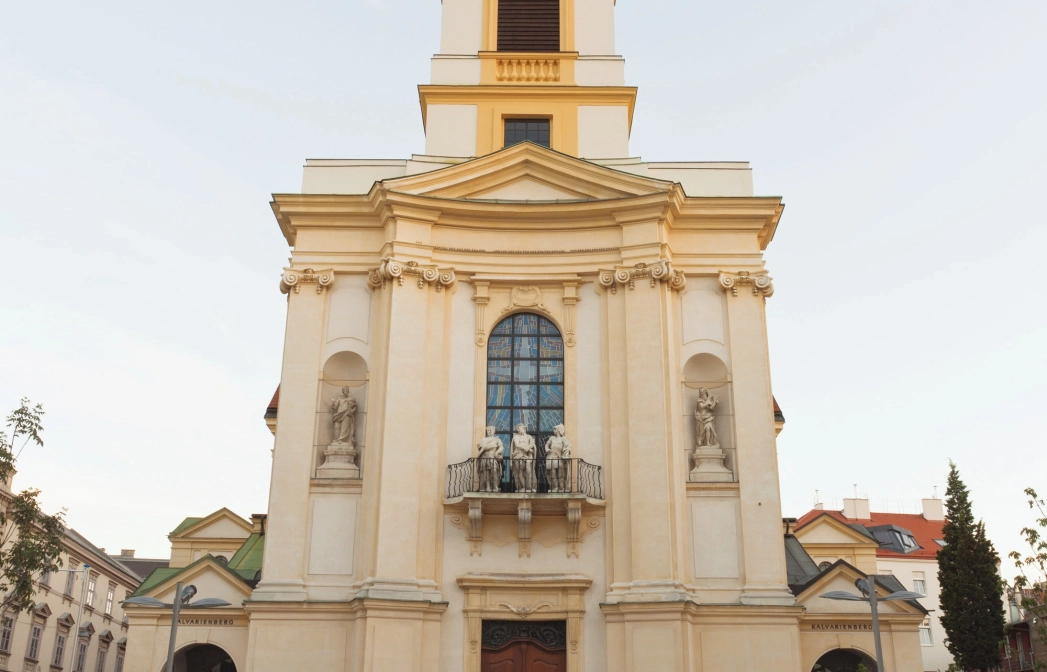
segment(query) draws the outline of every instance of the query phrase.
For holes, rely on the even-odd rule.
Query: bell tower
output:
[[[624,59],[615,54],[614,19],[615,0],[443,0],[441,51],[432,58],[431,84],[418,87],[426,136],[426,154],[433,156],[474,157],[488,154],[526,139],[574,157],[597,160],[628,157],[628,144],[637,89],[625,86]]]

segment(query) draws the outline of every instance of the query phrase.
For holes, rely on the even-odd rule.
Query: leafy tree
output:
[[[1044,502],[1031,487],[1023,491],[1028,498],[1029,507],[1038,514],[1035,520],[1035,526],[1023,528],[1021,535],[1029,548],[1028,555],[1024,556],[1018,551],[1012,551],[1008,556],[1013,560],[1020,573],[1015,577],[1013,585],[1018,602],[1025,612],[1027,621],[1034,624],[1036,637],[1042,642],[1047,642],[1047,597],[1044,592],[1047,585],[1047,540],[1041,530],[1047,529],[1047,512]],[[1038,669],[1043,669],[1042,663],[1038,663]]]
[[[990,541],[986,538],[984,525],[981,521],[975,522],[967,488],[961,479],[956,466],[950,461],[946,498],[946,521],[943,529],[944,547],[938,551],[941,621],[947,635],[947,647],[954,657],[958,668],[966,670],[988,670],[1000,665],[1000,644],[1006,634],[1002,600],[1003,585],[997,567],[998,556]]]
[[[44,413],[41,405],[32,405],[28,399],[22,398],[19,407],[6,417],[6,429],[0,431],[0,480],[4,485],[0,494],[0,591],[3,595],[0,605],[0,613],[7,617],[32,609],[35,604],[36,577],[45,572],[56,571],[61,567],[60,555],[65,534],[64,517],[62,513],[50,516],[41,511],[37,499],[40,491],[31,488],[14,495],[8,492],[9,480],[14,474],[16,460],[30,441],[43,447],[41,418]]]

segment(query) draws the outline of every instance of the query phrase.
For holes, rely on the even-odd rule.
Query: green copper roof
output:
[[[245,583],[256,580],[261,570],[265,541],[264,535],[259,533],[252,533],[225,566],[220,562],[215,562]],[[214,560],[213,556],[209,554],[182,568],[158,568],[153,571],[130,597],[144,595],[163,583],[188,571],[192,568],[210,558]],[[195,524],[183,522],[179,529]],[[194,519],[190,518],[185,520],[200,522],[201,518]]]
[[[204,517],[188,517],[179,524],[169,535],[175,535],[204,520]]]
[[[257,572],[261,570],[264,551],[265,539],[263,534],[253,532],[228,562],[227,566],[232,570],[238,573],[250,573],[249,580],[254,579]]]

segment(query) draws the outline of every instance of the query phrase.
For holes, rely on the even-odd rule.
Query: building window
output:
[[[107,654],[107,648],[100,648],[98,655],[96,667],[96,672],[104,672]]]
[[[103,612],[107,615],[111,615],[114,603],[115,595],[115,584],[110,583],[108,589],[106,599],[105,612]]]
[[[74,672],[84,672],[87,654],[88,642],[83,640],[79,640],[77,648],[77,653],[74,668]]]
[[[554,428],[564,422],[564,343],[559,331],[550,320],[533,314],[518,314],[505,319],[491,332],[488,347],[487,425],[493,427],[505,446],[505,457],[511,457],[511,434],[518,425],[523,424],[528,434],[536,439],[538,490],[544,492],[547,488],[544,477],[544,447]],[[506,472],[502,482],[505,487],[510,486],[509,463],[506,463]]]
[[[550,119],[505,119],[504,147],[509,147],[524,141],[529,141],[545,147],[550,147]]]
[[[124,657],[123,653],[118,652],[116,658],[114,672],[123,672]]]
[[[11,644],[13,636],[14,619],[10,617],[7,617],[2,619],[2,625],[0,625],[0,652],[7,653],[11,653]]]
[[[56,636],[55,646],[52,664],[53,667],[62,667],[64,662],[64,652],[68,634],[60,632]]]
[[[921,646],[928,647],[933,646],[933,642],[931,630],[930,626],[920,626],[919,630],[919,634]]]
[[[560,0],[497,0],[498,24],[498,51],[521,52],[560,52]]]
[[[93,607],[94,603],[97,578],[96,576],[90,576],[88,584],[85,606],[89,607]]]
[[[68,596],[72,596],[74,591],[76,576],[76,572],[71,570],[67,572],[64,594]],[[71,565],[74,563],[70,563]]]
[[[913,571],[913,591],[925,595],[927,594],[926,587],[925,572],[919,571]]]
[[[40,583],[44,586],[50,586],[51,582],[51,574],[50,570],[45,570],[42,574],[40,579]]]
[[[823,561],[818,565],[819,571],[823,572],[827,570],[831,567],[833,563],[828,561]]]
[[[38,624],[32,624],[30,639],[26,657],[32,660],[38,660],[43,627]]]

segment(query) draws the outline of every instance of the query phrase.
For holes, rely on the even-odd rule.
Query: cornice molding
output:
[[[370,271],[368,275],[368,285],[374,289],[385,288],[388,281],[396,280],[398,284],[403,287],[405,276],[416,277],[418,288],[424,288],[428,285],[434,285],[438,293],[445,288],[453,287],[456,282],[456,276],[453,268],[442,269],[432,265],[421,265],[414,261],[406,262],[398,261],[390,257],[382,258],[381,266]]]
[[[766,272],[752,273],[748,271],[741,271],[737,273],[730,273],[721,271],[719,275],[719,281],[722,288],[726,291],[730,291],[733,296],[738,296],[738,286],[752,286],[752,295],[770,298],[775,293],[772,279]]]
[[[324,290],[333,283],[335,275],[333,269],[328,269],[317,271],[311,268],[300,270],[285,267],[280,284],[280,291],[284,294],[289,294],[292,290],[296,294],[300,293],[301,284],[316,284],[316,294],[322,294]]]
[[[617,293],[618,285],[624,285],[631,289],[635,289],[635,280],[649,278],[652,287],[656,287],[659,282],[665,283],[671,290],[682,291],[686,286],[686,277],[684,273],[674,269],[671,261],[663,259],[653,263],[639,263],[632,267],[619,266],[612,270],[600,270],[599,275],[599,282],[603,287],[610,288],[612,294]]]

